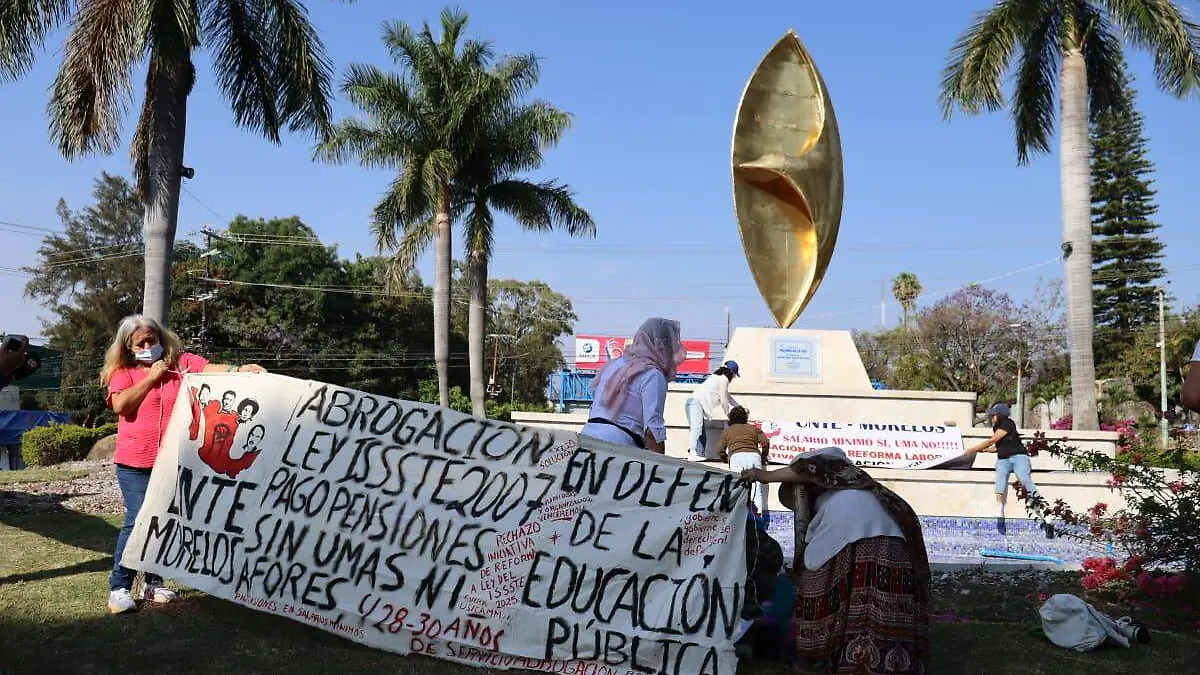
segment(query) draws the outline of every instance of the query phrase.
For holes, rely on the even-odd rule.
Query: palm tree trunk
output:
[[[1061,99],[1062,125],[1060,141],[1064,255],[1064,275],[1067,304],[1068,345],[1070,360],[1073,428],[1079,430],[1095,430],[1099,428],[1097,408],[1093,346],[1092,232],[1090,216],[1089,123],[1086,68],[1084,58],[1079,49],[1067,49],[1064,54],[1061,75]]]
[[[435,266],[433,290],[434,340],[434,357],[438,379],[439,403],[442,407],[449,407],[449,378],[448,361],[450,326],[450,292],[452,259],[451,254],[451,222],[449,189],[447,186],[438,205],[435,220],[436,231],[435,244]]]
[[[488,260],[480,251],[473,251],[468,262],[469,292],[469,314],[468,318],[470,381],[470,394],[473,415],[480,418],[486,417],[486,392],[484,378],[484,360],[486,325],[487,289],[487,278]]]
[[[171,299],[173,248],[177,225],[186,130],[186,107],[188,92],[188,64],[176,64],[165,68],[170,71],[152,79],[153,92],[146,93],[152,97],[153,105],[147,154],[146,198],[143,231],[145,249],[143,313],[167,326]]]

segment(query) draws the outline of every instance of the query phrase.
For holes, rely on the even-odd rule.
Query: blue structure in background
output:
[[[24,463],[20,455],[21,438],[24,432],[30,429],[55,424],[63,424],[71,422],[68,413],[41,411],[17,410],[15,411],[0,411],[0,451],[0,470],[12,470],[24,468]]]

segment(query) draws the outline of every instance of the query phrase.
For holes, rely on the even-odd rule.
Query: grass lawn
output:
[[[0,471],[0,486],[57,481],[68,481],[86,476],[91,472],[87,470],[64,469],[56,467],[30,467],[25,469],[13,471]]]
[[[404,657],[375,650],[283,618],[267,615],[195,592],[185,592],[180,603],[127,615],[109,616],[104,604],[117,520],[62,510],[46,514],[13,516],[0,513],[0,675],[68,673],[146,675],[165,673],[215,673],[312,675],[332,673],[450,675],[476,675],[486,671],[418,657]],[[933,628],[934,659],[929,672],[938,675],[986,673],[990,675],[1113,675],[1193,672],[1200,659],[1200,641],[1195,634],[1154,633],[1154,644],[1127,650],[1110,649],[1090,654],[1076,654],[1053,647],[1044,639],[1034,613],[1024,608],[988,613],[979,611],[996,604],[985,592],[973,591],[965,596],[938,598],[937,611],[985,618],[954,622],[936,621]],[[743,660],[740,674],[782,675],[788,671],[774,664]]]

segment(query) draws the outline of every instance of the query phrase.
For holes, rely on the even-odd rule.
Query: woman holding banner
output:
[[[800,455],[790,466],[777,470],[749,469],[742,472],[742,478],[763,483],[781,483],[780,500],[794,512],[795,550],[793,572],[797,580],[797,600],[793,618],[798,656],[828,664],[832,673],[887,673],[924,674],[928,670],[930,570],[919,519],[907,503],[853,464],[840,448],[827,448]]]
[[[130,592],[136,572],[120,564],[126,543],[144,499],[166,425],[170,419],[185,373],[266,372],[260,366],[252,364],[239,366],[211,363],[203,357],[184,351],[180,338],[149,317],[134,315],[123,319],[106,354],[99,382],[107,388],[107,404],[119,417],[114,463],[126,513],[124,524],[117,537],[108,603],[109,612],[122,613],[136,609],[136,603]],[[176,594],[164,586],[161,577],[146,573],[142,599],[161,604],[176,600]]]
[[[582,435],[613,443],[647,449],[660,454],[665,453],[666,428],[663,416],[668,383],[674,380],[677,366],[686,358],[679,321],[660,318],[649,318],[639,327],[631,343],[620,357],[606,364],[595,379],[593,400],[588,421],[581,431]]]

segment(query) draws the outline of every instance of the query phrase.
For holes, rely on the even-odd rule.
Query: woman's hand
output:
[[[251,373],[267,373],[266,369],[256,364],[245,364],[237,367],[236,372]]]
[[[743,469],[740,474],[740,479],[744,481],[762,482],[763,476],[766,472],[762,469],[758,468]]]
[[[170,370],[165,361],[160,359],[152,364],[149,370],[147,377],[153,382],[157,382],[163,379]]]

